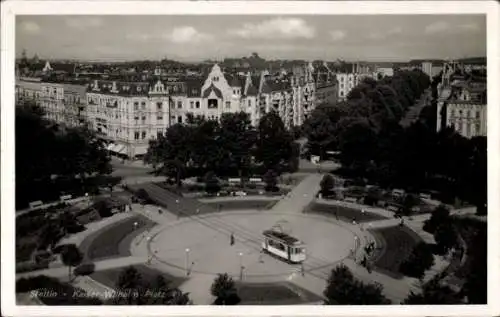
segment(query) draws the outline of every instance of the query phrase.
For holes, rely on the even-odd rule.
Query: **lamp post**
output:
[[[87,208],[90,207],[90,201],[88,192],[86,192],[85,195],[87,202]]]
[[[176,199],[175,203],[176,201],[177,211],[177,217],[179,220],[180,216],[180,206],[179,202],[180,203],[178,199]]]
[[[244,268],[243,263],[243,253],[241,252],[239,253],[240,263],[240,282],[243,278],[243,272]]]
[[[190,275],[189,268],[189,257],[190,249],[188,248],[185,249],[186,257],[186,276],[189,276]]]
[[[147,242],[146,249],[147,247],[148,258],[147,263],[150,264],[151,264],[151,263],[153,256],[149,247],[149,244],[151,240],[151,237],[149,236],[146,237]]]
[[[138,225],[138,224],[137,220],[136,222],[134,222],[133,226],[134,224],[134,230],[136,230]]]

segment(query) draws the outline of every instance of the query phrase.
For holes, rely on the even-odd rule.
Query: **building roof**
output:
[[[246,95],[249,96],[257,96],[258,94],[258,89],[252,84],[250,84],[247,91]]]
[[[244,85],[244,79],[240,78],[238,75],[234,74],[224,74],[225,77],[227,81],[231,87],[243,87]]]
[[[204,91],[202,96],[203,98],[207,98],[213,91],[215,94],[218,98],[222,98],[223,96],[221,90],[219,89],[212,83],[209,88],[208,88]]]
[[[188,98],[189,97],[200,97],[201,95],[201,89],[203,85],[203,81],[200,79],[189,79],[185,81],[186,85],[186,90]]]
[[[280,240],[286,243],[287,244],[292,245],[301,243],[300,240],[285,233],[274,230],[270,229],[272,230],[267,230],[263,232],[264,236]]]
[[[112,94],[126,96],[141,96],[146,95],[149,91],[149,84],[146,82],[119,82],[113,81],[95,80],[89,84],[88,93],[97,93]],[[115,85],[116,91],[113,91],[113,85]]]

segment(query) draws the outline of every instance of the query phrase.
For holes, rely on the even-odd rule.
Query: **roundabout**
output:
[[[238,212],[225,212],[194,217],[158,226],[155,230],[151,231],[148,238],[143,240],[147,247],[149,255],[153,259],[170,267],[182,270],[186,275],[199,274],[215,276],[220,273],[226,273],[249,282],[266,282],[284,280],[297,273],[313,274],[320,270],[332,267],[348,257],[364,238],[357,233],[348,225],[326,219],[322,216],[315,215],[254,211],[240,211]],[[277,224],[285,232],[305,243],[307,259],[302,264],[290,264],[281,259],[262,252],[263,232]],[[234,236],[235,244],[231,245],[230,235]]]

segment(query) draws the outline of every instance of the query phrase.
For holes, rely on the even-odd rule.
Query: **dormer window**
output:
[[[139,86],[137,86],[137,91],[140,92],[141,91],[141,87]]]

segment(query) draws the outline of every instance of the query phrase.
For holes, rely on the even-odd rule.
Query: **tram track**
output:
[[[219,217],[214,217],[213,214],[205,214],[199,216],[195,214],[188,214],[183,212],[180,207],[178,211],[190,219],[194,220],[202,225],[222,234],[229,236],[233,234],[236,240],[250,248],[260,253],[262,249],[261,244],[262,239],[259,234],[252,232],[247,228]],[[328,263],[324,260],[318,258],[308,254],[308,263],[304,265],[304,273],[311,275],[324,280],[328,280],[330,273],[330,269],[326,272],[321,272],[323,269],[332,267],[338,264],[339,260],[333,263]],[[165,195],[165,190],[164,190],[153,185],[147,188],[156,195]],[[173,194],[169,193],[166,195],[171,195],[171,198],[179,199],[179,205],[181,205],[183,198],[181,197],[177,197]],[[286,275],[280,272],[280,274],[258,275],[261,276],[267,276]],[[199,203],[200,208],[204,203]],[[298,267],[298,265],[294,265],[294,267]]]

